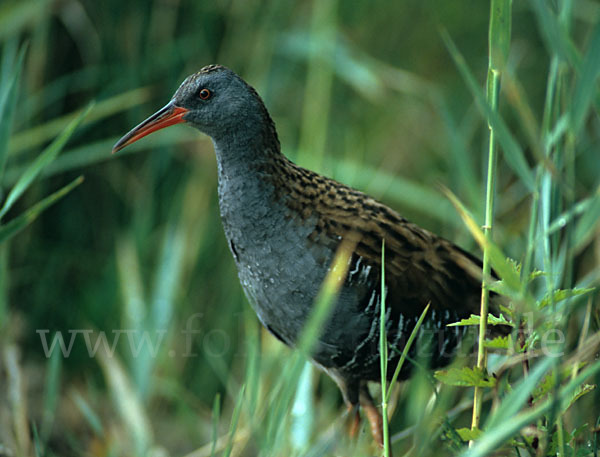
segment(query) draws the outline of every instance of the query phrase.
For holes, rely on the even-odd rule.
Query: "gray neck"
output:
[[[279,144],[275,141],[265,141],[265,135],[244,136],[229,134],[226,141],[220,140],[213,140],[218,164],[218,187],[220,211],[222,220],[227,238],[243,249],[242,244],[255,242],[255,240],[268,235],[271,228],[270,221],[273,215],[268,212],[276,210],[275,199],[275,187],[273,181],[266,174],[274,168],[269,166],[275,155],[279,155]]]
[[[282,183],[287,179],[285,166],[278,148],[268,149],[263,141],[255,142],[246,138],[241,144],[235,139],[226,143],[214,140],[219,170],[218,188],[221,218],[228,243],[236,262],[240,281],[261,322],[272,332],[289,345],[294,343],[310,308],[301,306],[291,309],[281,305],[296,303],[299,299],[312,304],[330,261],[326,251],[318,256],[325,259],[318,264],[315,255],[305,247],[309,236],[314,230],[316,221],[313,217],[301,222],[283,200],[289,197]]]

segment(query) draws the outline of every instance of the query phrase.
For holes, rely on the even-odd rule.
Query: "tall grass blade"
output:
[[[215,396],[213,403],[212,415],[211,444],[210,456],[213,457],[215,454],[218,438],[218,427],[221,414],[220,409],[220,405],[221,401],[219,392]]]
[[[22,46],[14,64],[11,62],[12,58],[12,53],[8,51],[9,44],[5,44],[4,49],[5,56],[2,60],[2,66],[1,70],[2,76],[0,82],[0,184],[3,184],[3,178],[8,152],[8,145],[13,122],[13,118],[19,91],[19,83],[21,76],[26,47]],[[0,199],[2,196],[2,190],[0,187]]]
[[[86,400],[82,394],[77,391],[73,391],[71,395],[71,399],[75,404],[80,413],[83,417],[85,421],[89,426],[96,436],[102,436],[104,432],[102,421],[99,416],[94,410],[90,404]]]
[[[444,192],[456,208],[473,237],[483,250],[489,249],[490,260],[491,264],[495,271],[505,283],[509,289],[517,293],[520,291],[521,281],[512,264],[508,261],[506,256],[502,252],[497,245],[488,240],[479,226],[472,216],[456,196],[449,189],[444,189]]]
[[[501,116],[490,107],[478,83],[469,68],[464,58],[447,32],[442,29],[441,34],[446,46],[473,96],[479,108],[497,134],[498,141],[503,150],[503,156],[508,164],[531,192],[534,188],[535,182],[535,177],[528,164],[521,147],[514,137],[511,133]]]
[[[147,316],[147,307],[146,303],[139,256],[138,256],[134,240],[129,237],[125,237],[117,242],[115,253],[118,278],[124,306],[123,309],[123,323],[125,327],[140,330],[143,328],[143,323]]]
[[[600,23],[598,23],[595,28],[586,53],[583,60],[579,78],[575,87],[572,103],[570,105],[570,116],[572,133],[574,137],[578,137],[584,122],[585,117],[598,91],[598,77],[600,74]]]
[[[308,45],[311,49],[308,59],[307,77],[303,107],[301,133],[299,144],[300,161],[304,163],[308,162],[311,168],[319,169],[326,143],[329,119],[329,112],[334,74],[333,69],[333,55],[336,39],[336,32],[337,0],[317,0],[312,2],[311,30],[310,39]]]
[[[381,256],[381,271],[380,294],[380,334],[379,345],[380,365],[381,377],[382,413],[383,453],[385,457],[389,457],[391,452],[389,438],[389,429],[387,407],[388,403],[387,380],[388,348],[386,330],[386,293],[387,291],[385,281],[385,239],[382,239]]]
[[[228,440],[224,451],[222,455],[224,457],[230,457],[233,447],[235,434],[237,427],[244,399],[245,385],[243,385],[239,393],[233,413],[232,417],[229,431]]]
[[[344,239],[339,246],[329,271],[323,283],[320,291],[316,299],[315,304],[301,335],[298,347],[302,353],[308,356],[322,329],[322,325],[328,317],[339,291],[345,280],[349,267],[349,261],[354,250],[355,245],[355,241],[351,239]]]
[[[45,8],[44,4],[50,3],[50,0],[23,0],[12,2],[4,2],[0,4],[0,40],[4,40],[10,37],[18,36],[19,32],[30,25],[38,22],[43,15]]]
[[[548,48],[549,53],[558,56],[562,61],[567,62],[576,68],[579,66],[580,58],[574,45],[570,39],[564,27],[562,27],[557,17],[549,6],[545,0],[532,0],[531,4],[537,16],[539,25],[544,39]]]
[[[27,189],[43,169],[56,158],[71,136],[92,108],[94,103],[91,103],[83,112],[68,125],[65,129],[32,163],[23,174],[11,190],[8,195],[0,211],[0,219],[5,215],[19,198]]]
[[[152,325],[157,328],[166,328],[170,323],[173,312],[176,294],[179,289],[185,256],[185,239],[182,228],[178,227],[176,220],[172,220],[166,228],[161,248],[160,258],[155,275],[155,288],[152,295],[151,305],[150,309],[151,313]]]
[[[67,185],[40,201],[20,215],[3,225],[0,225],[0,243],[4,243],[32,223],[43,211],[63,197],[83,182],[83,177],[80,176]]]
[[[45,444],[49,438],[53,427],[57,408],[60,399],[61,373],[62,359],[60,351],[54,351],[51,356],[47,361],[46,374],[44,386],[44,393],[43,416],[41,427],[40,436],[42,443]]]
[[[110,138],[88,143],[65,151],[61,154],[50,164],[42,171],[42,176],[51,176],[98,163],[116,159],[117,156],[110,154],[112,147],[119,137],[110,137]],[[198,134],[191,129],[172,130],[166,129],[153,139],[152,144],[153,148],[168,147],[174,147],[183,143],[194,141],[202,141],[202,138],[198,138]],[[20,176],[24,171],[26,167],[19,164],[11,165],[7,167],[4,179],[4,183],[9,185],[17,181]],[[137,153],[143,150],[147,149],[148,145],[143,142],[136,142],[124,150],[119,152],[118,157]]]
[[[527,401],[531,394],[543,377],[557,361],[555,358],[547,357],[539,363],[521,383],[515,385],[510,393],[504,397],[497,410],[489,418],[485,425],[488,429],[496,427],[510,421],[519,411]]]
[[[51,120],[43,124],[23,130],[12,136],[9,152],[9,157],[19,157],[28,150],[41,145],[55,137],[70,126],[72,122],[79,118],[83,114],[78,110]],[[150,98],[151,91],[146,87],[142,87],[125,92],[95,103],[94,109],[83,124],[84,125],[104,119],[115,114],[137,106],[146,101]]]
[[[306,362],[297,383],[296,393],[291,412],[291,443],[295,451],[299,453],[303,453],[309,448],[314,422],[313,391],[314,383],[314,379],[313,367],[311,363]]]
[[[146,455],[152,442],[152,429],[144,407],[125,369],[116,357],[112,356],[106,352],[104,346],[101,346],[101,350],[97,351],[97,358],[103,373],[114,403],[122,422],[125,427],[130,438],[129,443],[136,456]]]
[[[574,250],[578,251],[589,242],[594,235],[600,222],[600,188],[598,188],[592,198],[590,203],[586,208],[582,215],[575,225],[575,231],[574,235],[575,243]]]
[[[424,309],[418,320],[415,325],[408,339],[402,352],[389,386],[389,390],[387,399],[390,399],[392,390],[397,380],[407,356],[413,343],[416,338],[428,311],[430,307],[430,302]]]

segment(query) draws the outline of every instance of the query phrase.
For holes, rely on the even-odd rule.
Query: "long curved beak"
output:
[[[120,139],[113,147],[112,153],[115,153],[145,136],[153,132],[185,121],[183,117],[190,110],[175,105],[172,101],[164,107],[135,127]]]

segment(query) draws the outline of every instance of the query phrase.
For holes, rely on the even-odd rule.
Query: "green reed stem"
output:
[[[385,325],[386,321],[386,310],[385,301],[386,297],[385,280],[385,240],[382,240],[381,263],[381,289],[380,298],[381,302],[380,309],[381,313],[380,318],[380,366],[381,370],[382,422],[383,444],[384,456],[388,457],[392,454],[390,452],[389,431],[387,407],[388,405],[387,382],[387,373],[388,353],[386,329]]]
[[[492,0],[491,5],[489,33],[489,60],[487,86],[487,100],[492,112],[497,112],[499,99],[501,74],[506,62],[510,46],[511,12],[512,0]],[[496,133],[490,122],[487,122],[490,130],[489,140],[485,216],[485,220],[483,228],[484,235],[488,241],[492,241],[492,233],[494,209],[494,197],[497,162],[497,150]],[[491,270],[490,261],[489,243],[485,244],[483,256],[483,272],[480,317],[481,315],[478,342],[477,367],[485,372],[487,363],[487,353],[485,347],[489,301],[489,290],[487,282]],[[479,428],[483,395],[483,389],[475,386],[472,420],[472,429]]]

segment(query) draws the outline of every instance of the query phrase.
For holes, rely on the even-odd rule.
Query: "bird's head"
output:
[[[217,141],[224,137],[238,136],[241,131],[259,136],[266,127],[276,137],[274,126],[262,101],[254,89],[228,68],[218,65],[210,65],[187,77],[177,90],[168,104],[134,128],[119,140],[113,148],[113,153],[118,151],[147,135],[160,129],[180,123],[188,123]]]

